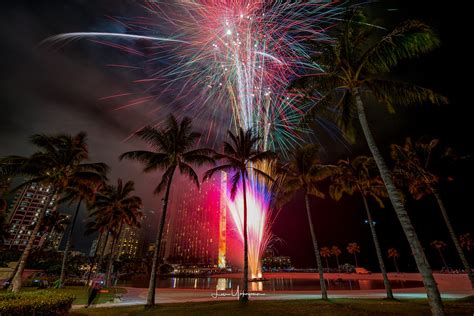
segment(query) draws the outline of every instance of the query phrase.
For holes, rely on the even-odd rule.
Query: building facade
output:
[[[160,253],[167,263],[195,265],[214,267],[225,267],[225,229],[226,225],[225,212],[226,206],[225,202],[221,197],[221,175],[217,175],[202,184],[200,188],[189,182],[181,183],[179,188],[175,185],[172,189],[167,219],[165,224]]]
[[[8,215],[8,236],[5,240],[5,246],[11,248],[16,248],[20,250],[24,249],[29,240],[35,226],[43,209],[46,208],[45,215],[49,214],[56,211],[56,201],[57,197],[53,195],[53,191],[50,186],[33,183],[18,191],[11,205]],[[58,247],[64,233],[58,233],[51,235],[40,230],[37,235],[34,242],[33,247],[42,247],[45,242],[51,237],[53,243]]]

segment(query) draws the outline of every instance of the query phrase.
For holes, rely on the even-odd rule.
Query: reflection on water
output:
[[[241,279],[237,278],[187,277],[171,277],[157,280],[157,288],[188,289],[209,289],[221,291],[235,289],[239,284],[242,289]],[[307,290],[319,290],[320,286],[319,279],[311,279],[273,278],[265,281],[253,282],[249,282],[249,289],[254,292],[263,291]],[[328,290],[363,290],[384,289],[383,280],[373,280],[337,279],[335,280],[326,280]],[[406,288],[423,287],[422,281],[401,281],[397,280],[391,282],[393,288]],[[125,286],[144,288],[148,285],[146,280],[138,281],[133,280],[120,282]]]

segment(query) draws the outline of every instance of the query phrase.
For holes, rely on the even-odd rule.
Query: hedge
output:
[[[49,291],[34,291],[30,292],[26,292],[18,294],[8,293],[4,294],[0,294],[0,316],[14,315],[15,316],[43,316],[50,315],[57,316],[68,315],[70,309],[75,298],[70,294],[65,294]]]

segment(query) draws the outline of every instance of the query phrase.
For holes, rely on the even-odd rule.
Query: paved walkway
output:
[[[160,289],[156,291],[156,304],[191,302],[199,302],[215,300],[236,300],[237,298],[232,296],[230,291],[225,292],[221,291],[218,293],[225,293],[226,296],[215,297],[215,292],[209,290],[195,289]],[[467,275],[459,274],[434,274],[438,285],[444,299],[462,298],[467,296],[474,295],[474,290],[471,289]],[[262,293],[258,296],[251,297],[252,300],[281,300],[304,299],[316,299],[321,298],[320,291],[270,291],[268,292],[255,292]],[[147,289],[141,288],[127,288],[127,293],[123,295],[121,302],[113,303],[112,302],[95,305],[93,308],[119,306],[144,305],[146,301]],[[332,298],[385,298],[385,292],[382,288],[378,290],[329,290],[328,295]],[[394,289],[394,294],[396,298],[426,298],[426,294],[423,287],[418,288]],[[325,274],[326,279],[365,279],[370,280],[377,279],[381,280],[381,274],[359,275],[349,274]],[[264,275],[268,278],[276,277],[285,278],[302,278],[306,279],[311,278],[318,279],[317,273],[292,273],[278,274],[274,273]],[[406,281],[413,280],[421,281],[421,275],[413,273],[403,273],[399,274],[389,274],[389,279],[394,280],[402,280]],[[78,309],[83,308],[83,305],[75,305],[72,309]],[[225,277],[222,274],[218,277]]]

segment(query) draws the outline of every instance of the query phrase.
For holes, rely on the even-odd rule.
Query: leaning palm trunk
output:
[[[159,230],[155,242],[155,248],[153,254],[151,271],[148,291],[147,298],[146,306],[150,307],[154,305],[155,303],[156,276],[158,268],[158,259],[161,246],[162,237],[164,229],[166,217],[168,201],[174,170],[173,171],[168,181],[166,190],[165,195],[163,199],[163,204]]]
[[[395,268],[398,275],[400,273],[396,258],[397,257],[393,257]]]
[[[309,199],[307,192],[305,192],[305,201],[307,213],[308,221],[310,229],[313,245],[316,258],[316,261],[319,274],[321,291],[323,301],[324,300],[328,300],[326,285],[324,277],[322,264],[318,245],[316,236],[311,217]]]
[[[355,97],[359,120],[369,148],[376,163],[387,190],[390,199],[394,209],[409,243],[411,249],[426,290],[432,314],[436,316],[444,315],[444,310],[439,291],[430,266],[427,260],[421,244],[402,201],[400,194],[394,184],[389,170],[376,144],[368,123],[363,103],[360,96],[357,87],[352,90],[354,98]]]
[[[362,195],[366,212],[374,244],[379,265],[383,278],[384,286],[386,290],[388,300],[389,299],[394,299],[393,294],[391,286],[388,278],[387,273],[383,259],[381,249],[372,219],[369,207],[366,198],[363,193]]]
[[[245,176],[246,175],[242,174],[243,184],[243,199],[244,207],[243,228],[244,250],[244,256],[243,287],[243,291],[239,299],[240,301],[244,302],[248,301],[248,241],[247,218],[247,208],[246,185]]]
[[[457,237],[448,216],[442,200],[439,194],[436,190],[432,188],[433,193],[436,199],[445,222],[452,240],[454,244],[462,263],[470,281],[472,289],[474,289],[474,277],[470,266],[460,245]]]
[[[73,219],[71,224],[71,228],[68,234],[65,249],[63,255],[59,285],[61,287],[65,286],[64,285],[65,274],[66,270],[66,266],[68,254],[71,245],[72,235],[74,230],[75,224],[77,217],[82,201],[82,199],[80,199],[77,205]]]
[[[41,224],[47,209],[52,199],[55,195],[55,191],[52,192],[51,198],[47,201],[45,205],[42,209],[40,213],[36,224],[25,248],[20,259],[17,270],[13,278],[12,283],[11,290],[13,293],[17,293],[20,291],[22,284],[22,275],[25,268],[29,256],[31,252],[37,235],[41,226]]]
[[[94,254],[92,257],[87,278],[85,285],[86,286],[88,286],[93,272],[94,267],[96,264],[96,259],[99,243],[103,235],[102,231],[99,235],[97,244],[95,248]],[[107,241],[106,239],[105,242]]]
[[[115,246],[120,237],[123,225],[121,222],[119,230],[116,236],[113,238],[111,248],[109,259],[107,267],[105,282],[105,283],[109,288],[111,285],[111,277],[113,269],[113,265],[115,260]]]

